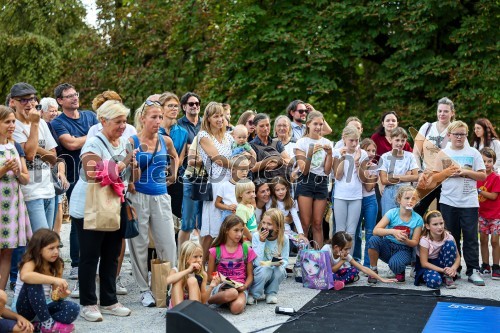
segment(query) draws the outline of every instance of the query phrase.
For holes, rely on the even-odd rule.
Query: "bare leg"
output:
[[[180,250],[183,243],[189,240],[190,236],[190,233],[182,230],[179,230],[178,235],[178,250],[180,254]]]
[[[213,241],[213,238],[209,235],[202,237],[201,243],[203,250],[203,262],[204,264],[208,262],[209,249]]]
[[[246,302],[246,298],[244,293],[242,291],[240,294],[239,292],[237,299],[230,303],[229,307],[232,314],[239,314],[243,312],[245,308]]]
[[[171,306],[173,307],[181,303],[184,299],[183,281],[182,279],[173,284],[171,292]]]
[[[187,284],[188,294],[189,300],[193,300],[196,301],[201,302],[201,292],[198,283],[197,279],[193,276],[192,276],[187,279]]]
[[[500,255],[499,236],[500,235],[491,235],[492,254],[493,258],[493,264],[499,265]]]
[[[313,205],[313,237],[316,243],[318,244],[319,248],[322,248],[324,242],[323,229],[323,219],[325,211],[327,204],[327,199],[323,200],[314,200]]]
[[[231,302],[237,299],[239,295],[239,292],[234,288],[228,288],[230,289],[223,290],[212,296],[208,299],[208,304],[223,304]]]
[[[370,266],[372,267],[376,267],[379,257],[379,252],[373,249],[368,249],[368,253],[370,260]]]
[[[56,233],[60,234],[60,230],[62,225],[63,214],[62,203],[59,203],[57,208],[57,212],[55,221],[53,229]]]
[[[2,249],[0,253],[0,288],[1,290],[5,290],[7,282],[9,278],[10,268],[11,264],[11,260],[13,249]]]
[[[308,237],[310,225],[311,225],[311,221],[313,213],[312,211],[313,205],[313,199],[309,197],[302,196],[298,196],[298,205],[301,222],[305,237]]]

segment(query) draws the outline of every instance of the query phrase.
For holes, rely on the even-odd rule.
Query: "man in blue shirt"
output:
[[[177,121],[180,126],[187,130],[188,134],[188,149],[193,140],[194,136],[196,136],[200,129],[202,121],[202,117],[199,116],[200,110],[201,99],[198,95],[192,92],[188,92],[183,95],[180,101],[181,103],[181,107],[185,115]]]
[[[66,164],[67,178],[70,186],[66,194],[69,202],[72,191],[79,177],[80,161],[80,155],[81,149],[85,143],[89,129],[98,122],[96,115],[91,111],[79,111],[79,94],[72,85],[67,82],[56,87],[54,91],[55,97],[58,103],[61,107],[63,113],[53,120],[51,124],[61,146],[61,153],[59,157],[63,158]],[[77,229],[72,220],[70,236],[70,248],[71,266],[70,279],[78,279],[79,250],[79,244],[77,234]]]
[[[304,102],[300,100],[293,100],[288,106],[286,110],[287,114],[291,121],[292,131],[292,138],[296,141],[302,137],[305,132],[306,126],[305,124],[308,111]]]

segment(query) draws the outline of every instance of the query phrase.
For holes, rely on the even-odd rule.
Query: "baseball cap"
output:
[[[10,91],[11,98],[16,97],[29,95],[34,94],[38,93],[37,92],[34,87],[27,83],[23,82],[20,82],[13,85]]]

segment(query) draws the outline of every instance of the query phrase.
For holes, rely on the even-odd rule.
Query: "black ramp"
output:
[[[459,298],[443,296],[436,296],[434,290],[411,290],[377,287],[365,287],[361,286],[346,288],[340,291],[322,291],[298,311],[302,316],[295,321],[293,316],[275,332],[289,333],[320,332],[375,332],[422,332],[437,302],[449,302],[496,306],[500,306],[498,301],[469,298]],[[309,310],[312,312],[303,314]],[[338,303],[326,305],[334,302]]]

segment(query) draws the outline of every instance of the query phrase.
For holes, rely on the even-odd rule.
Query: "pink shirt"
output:
[[[434,241],[429,238],[426,236],[421,237],[420,241],[419,242],[419,246],[417,249],[417,253],[420,257],[419,249],[420,251],[420,247],[428,248],[428,259],[436,259],[439,255],[441,248],[444,244],[445,242],[450,240],[454,241],[454,239],[452,235],[447,231],[446,232],[445,230],[446,234],[443,241]]]
[[[226,277],[238,282],[245,283],[247,276],[246,268],[246,264],[253,261],[256,257],[255,253],[251,247],[248,247],[247,259],[244,263],[243,253],[243,249],[242,244],[239,244],[237,250],[233,253],[228,252],[224,244],[220,246],[221,250],[221,255],[220,260],[216,268],[216,272],[217,271]],[[213,247],[209,249],[209,255],[216,259],[216,248]]]

